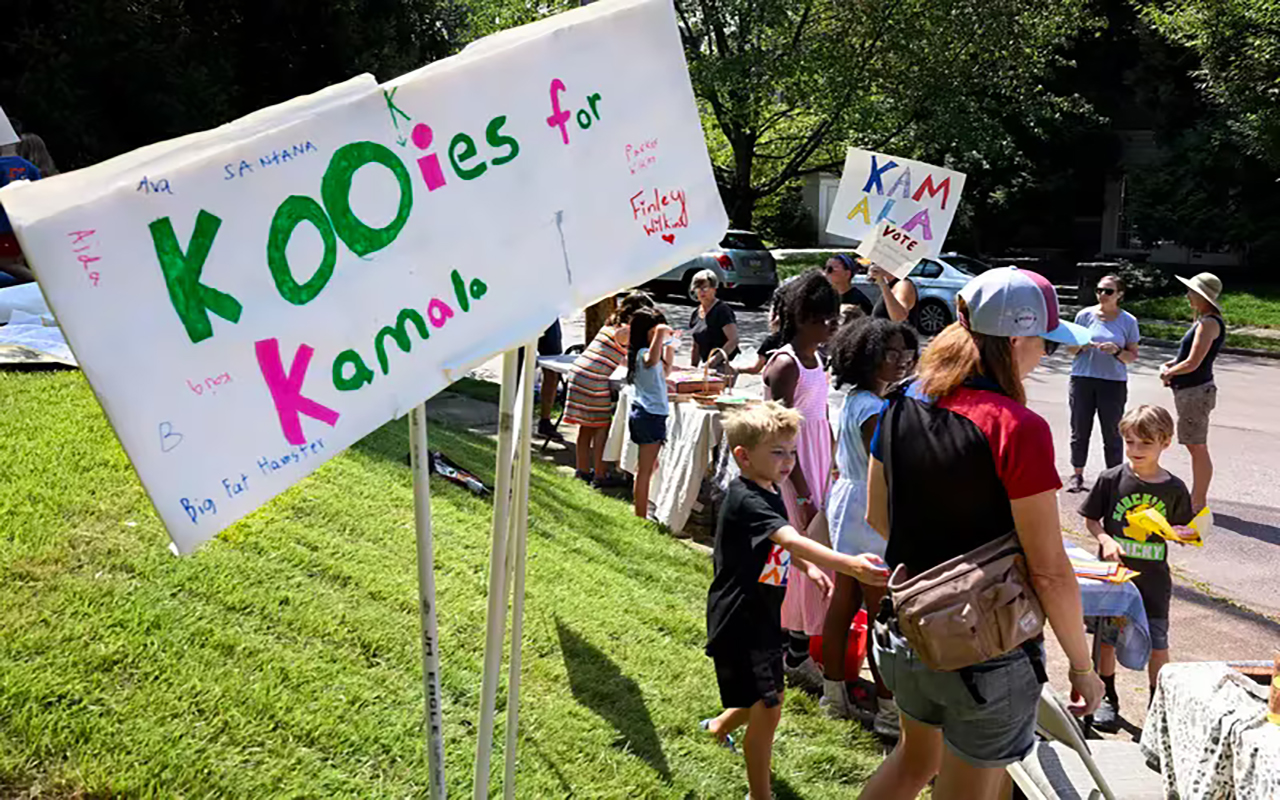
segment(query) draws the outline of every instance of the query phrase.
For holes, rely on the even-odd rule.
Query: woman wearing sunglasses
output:
[[[1136,318],[1118,306],[1124,294],[1124,282],[1116,275],[1107,275],[1099,280],[1096,289],[1097,304],[1083,308],[1076,314],[1075,323],[1087,329],[1092,337],[1090,343],[1079,348],[1072,348],[1075,356],[1070,379],[1069,394],[1071,417],[1071,462],[1074,472],[1068,483],[1067,492],[1081,492],[1085,489],[1083,475],[1088,455],[1094,417],[1098,417],[1104,446],[1104,458],[1107,469],[1119,465],[1123,458],[1123,441],[1118,428],[1127,400],[1127,366],[1138,359],[1139,327]]]

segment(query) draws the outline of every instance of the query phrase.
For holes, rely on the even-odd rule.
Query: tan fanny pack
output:
[[[912,577],[901,563],[889,578],[888,589],[899,629],[925,665],[934,670],[953,671],[977,664],[1008,652],[1041,635],[1046,618],[1031,583],[1024,553],[1015,532],[1009,534]]]

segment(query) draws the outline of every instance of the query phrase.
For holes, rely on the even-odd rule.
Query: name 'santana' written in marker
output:
[[[319,152],[318,148],[309,140],[302,143],[292,145],[280,150],[275,150],[254,160],[241,160],[237,163],[229,163],[224,165],[224,180],[229,180],[254,174],[255,168],[259,170],[282,164],[286,164],[309,153]]]

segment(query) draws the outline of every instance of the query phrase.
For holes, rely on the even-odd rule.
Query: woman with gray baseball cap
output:
[[[1094,670],[1084,631],[1079,587],[1062,545],[1057,499],[1061,483],[1054,460],[1052,434],[1046,421],[1026,407],[1023,380],[1057,345],[1081,346],[1091,340],[1088,330],[1060,319],[1055,289],[1041,275],[1012,267],[991,270],[970,281],[957,298],[958,319],[934,340],[922,358],[915,383],[890,394],[872,442],[868,482],[867,522],[888,540],[884,558],[890,568],[915,576],[1015,532],[1025,556],[1032,588],[1067,657],[1074,712],[1084,715],[1097,707],[1104,689]],[[1002,786],[1005,766],[1026,756],[1034,746],[1036,714],[1041,686],[1046,680],[1043,635],[1034,637],[989,660],[953,672],[929,669],[900,630],[896,613],[882,611],[875,625],[874,647],[883,680],[895,694],[901,718],[901,739],[864,788],[863,798],[914,797],[936,775],[934,797],[996,798]]]
[[[1177,356],[1164,364],[1161,369],[1161,380],[1173,390],[1177,419],[1177,440],[1186,447],[1191,458],[1193,482],[1191,493],[1193,509],[1197,513],[1207,505],[1207,494],[1213,475],[1213,466],[1207,444],[1209,415],[1216,405],[1217,390],[1213,373],[1213,365],[1225,340],[1225,324],[1219,299],[1222,291],[1222,281],[1207,271],[1189,279],[1176,276],[1178,280],[1188,287],[1187,297],[1196,319],[1182,339]]]

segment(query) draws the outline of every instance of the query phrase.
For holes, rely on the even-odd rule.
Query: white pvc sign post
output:
[[[179,551],[187,553],[391,418],[400,416],[491,355],[535,338],[557,315],[654,276],[717,243],[728,224],[709,163],[672,6],[665,0],[613,0],[511,31],[380,86],[366,75],[204,133],[154,145],[87,169],[5,189],[0,196],[55,315]]]
[[[827,227],[829,233],[861,241],[886,224],[919,242],[917,260],[939,256],[961,198],[965,180],[965,174],[921,162],[850,147]]]

